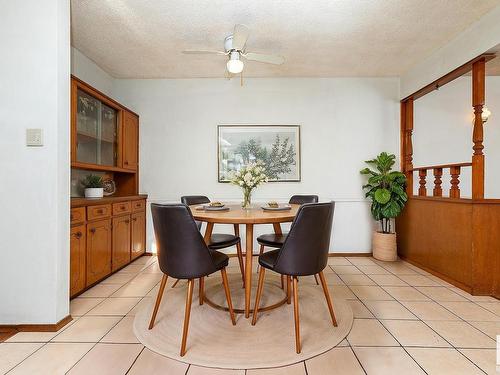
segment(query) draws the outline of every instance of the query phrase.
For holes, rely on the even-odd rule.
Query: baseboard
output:
[[[7,325],[0,325],[0,332],[12,333],[14,334],[20,332],[55,332],[59,330],[71,321],[72,319],[71,315],[69,315],[54,324],[29,324]]]
[[[472,294],[472,288],[462,283],[450,278],[449,277],[438,272],[433,270],[430,268],[415,261],[403,256],[400,254],[397,255],[403,260],[439,278],[448,283],[453,285],[458,288],[463,290],[470,294]]]
[[[371,252],[367,253],[344,253],[338,252],[340,253],[329,253],[329,257],[372,257],[372,253]]]
[[[5,341],[17,333],[19,332],[15,329],[11,328],[4,328],[0,327],[0,343],[4,342]]]
[[[368,253],[329,253],[328,257],[372,257],[372,253],[370,252]],[[235,257],[238,255],[235,253],[230,253],[232,254],[227,254],[229,258],[230,257]],[[254,256],[258,256],[257,252],[256,254],[255,252]],[[245,256],[246,253],[243,252],[243,256]]]

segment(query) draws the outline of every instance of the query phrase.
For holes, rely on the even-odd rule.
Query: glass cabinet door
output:
[[[99,100],[88,94],[82,90],[78,89],[77,94],[76,137],[77,148],[76,159],[79,162],[99,165],[116,166],[117,152],[117,119],[118,115],[117,110],[106,105]]]

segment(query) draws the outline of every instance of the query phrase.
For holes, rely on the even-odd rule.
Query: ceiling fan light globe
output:
[[[227,63],[227,69],[230,73],[234,74],[238,74],[241,73],[244,67],[244,62],[238,59],[230,59]]]

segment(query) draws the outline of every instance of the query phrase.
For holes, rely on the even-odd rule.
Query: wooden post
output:
[[[419,182],[420,186],[418,191],[418,195],[421,196],[425,196],[427,195],[426,182],[427,170],[423,169],[420,169],[419,172]]]
[[[402,114],[402,120],[404,123],[404,172],[406,176],[407,180],[407,188],[406,188],[408,196],[413,196],[413,147],[412,143],[413,121],[413,99],[411,98],[403,102],[404,110]]]
[[[451,181],[450,198],[460,198],[460,192],[459,183],[460,183],[459,179],[461,168],[460,166],[452,166],[454,167],[450,167]]]
[[[434,168],[433,170],[433,174],[435,178],[434,183],[433,196],[438,197],[442,197],[442,186],[441,188],[442,183],[442,179],[443,169],[441,168]]]
[[[472,158],[472,199],[484,199],[484,173],[485,157],[483,151],[484,147],[483,142],[483,128],[482,113],[485,100],[485,59],[483,58],[473,64],[472,71],[472,103],[474,110],[473,147],[474,152]]]

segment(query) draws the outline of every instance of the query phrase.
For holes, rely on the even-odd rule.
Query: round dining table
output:
[[[252,282],[253,242],[254,225],[263,224],[272,224],[276,234],[282,234],[281,223],[292,222],[295,217],[300,206],[299,204],[291,204],[290,210],[265,210],[259,206],[255,205],[247,209],[242,208],[240,204],[228,204],[228,210],[214,211],[216,210],[205,210],[199,205],[189,206],[195,220],[207,223],[204,239],[207,244],[211,237],[214,225],[217,224],[234,224],[235,235],[239,236],[239,225],[242,224],[246,226],[245,263],[245,278],[244,282],[245,286],[245,305],[244,312],[247,319],[250,315],[250,306]]]

